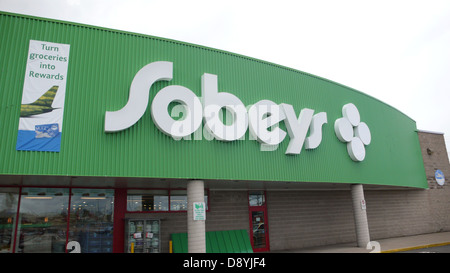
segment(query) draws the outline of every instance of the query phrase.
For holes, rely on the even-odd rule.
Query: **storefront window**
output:
[[[61,253],[65,252],[68,207],[69,197],[69,189],[57,188],[23,188],[20,203],[20,207],[17,232],[15,253]]]
[[[127,197],[127,211],[132,212],[143,212],[166,211],[187,211],[187,191],[185,190],[128,190]],[[206,205],[206,209],[208,209],[208,191],[205,190],[204,200]],[[170,207],[169,204],[169,196],[170,198]]]
[[[252,206],[263,206],[265,203],[265,196],[264,191],[256,191],[252,192],[249,192],[249,205]]]
[[[13,241],[16,222],[16,218],[18,202],[18,198],[19,188],[0,188],[0,253],[11,253],[13,246]]]
[[[173,211],[186,211],[187,209],[187,191],[185,190],[171,190],[170,193],[170,205],[171,203],[170,210]],[[204,201],[206,205],[206,210],[208,210],[208,193],[205,189],[204,200]]]
[[[127,201],[127,211],[134,212],[139,212],[162,211],[168,211],[169,207],[168,206],[168,201],[169,199],[167,190],[128,190]]]
[[[108,253],[112,252],[113,244],[114,190],[98,189],[72,189],[71,204],[70,206],[71,210],[70,216],[69,241],[77,241],[80,245],[81,249],[81,253]]]
[[[172,190],[170,193],[170,209],[173,211],[178,211],[182,210],[183,211],[187,210],[187,191],[185,190]]]

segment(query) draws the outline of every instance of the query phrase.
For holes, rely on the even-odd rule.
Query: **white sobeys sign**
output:
[[[298,118],[292,105],[284,103],[278,104],[269,100],[261,100],[246,108],[241,100],[233,94],[218,91],[218,75],[204,73],[201,78],[201,98],[197,97],[194,92],[184,86],[174,85],[165,87],[156,94],[151,105],[151,114],[153,121],[159,130],[176,139],[189,136],[200,128],[203,119],[205,123],[205,131],[216,139],[223,141],[232,141],[242,139],[248,128],[250,132],[250,136],[261,143],[262,149],[271,150],[266,147],[276,147],[289,134],[290,140],[285,154],[300,154],[303,146],[307,149],[313,149],[318,147],[322,140],[322,127],[327,121],[327,115],[324,111],[314,114],[314,110],[306,108],[302,109]],[[123,108],[117,111],[107,111],[105,117],[105,132],[115,132],[127,129],[138,121],[146,111],[149,98],[150,87],[157,81],[163,80],[170,81],[173,76],[173,62],[160,61],[148,64],[138,71],[131,83],[128,102]],[[169,114],[168,107],[173,101],[181,104],[184,110],[182,119],[176,120]],[[223,108],[233,115],[231,124],[226,124],[221,120],[220,115]],[[288,133],[278,127],[281,120],[285,123]],[[307,137],[308,130],[311,134]]]

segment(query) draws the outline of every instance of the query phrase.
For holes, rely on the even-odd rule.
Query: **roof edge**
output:
[[[422,133],[434,134],[439,135],[444,135],[444,133],[442,132],[430,131],[426,130],[422,130],[418,129],[417,132]]]
[[[91,25],[80,23],[62,20],[23,14],[16,13],[5,11],[0,10],[0,14],[11,16],[33,19],[34,20],[48,21],[58,23],[77,26],[87,28],[119,33],[127,35],[132,35],[141,37],[146,38],[150,38],[177,44],[195,47],[200,49],[212,51],[223,54],[232,55],[239,58],[248,59],[246,60],[257,62],[276,67],[282,69],[301,74],[340,86],[345,88],[351,91],[359,93],[379,102],[391,108],[400,113],[415,123],[417,122],[412,118],[396,108],[387,103],[380,100],[374,97],[356,89],[329,79],[314,75],[303,71],[278,64],[263,60],[223,50],[205,46],[182,41],[139,33],[128,31],[120,30],[99,26]]]

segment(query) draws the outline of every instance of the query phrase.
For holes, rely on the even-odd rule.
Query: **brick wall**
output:
[[[372,240],[392,237],[421,234],[445,231],[450,231],[450,219],[449,215],[450,211],[450,195],[448,189],[447,191],[432,189],[427,190],[418,190],[402,192],[398,191],[387,192],[385,191],[366,191],[367,211],[371,237]]]
[[[229,230],[244,229],[249,230],[248,194],[247,191],[218,191],[210,190],[209,211],[207,214],[206,231],[214,231]]]
[[[371,240],[446,231],[450,231],[450,166],[443,136],[444,135],[424,132],[419,132],[419,136],[429,189],[395,189],[373,190],[365,189],[365,195]],[[332,244],[356,242],[356,238],[350,190],[318,191],[267,191],[270,242],[271,250],[278,250],[316,246]],[[442,170],[447,179],[442,187],[436,183],[433,172],[438,169]]]
[[[434,133],[418,132],[421,148],[429,189],[423,190],[403,190],[381,191],[366,191],[365,195],[367,203],[367,208],[368,218],[371,236],[372,240],[391,237],[421,234],[444,231],[450,231],[450,187],[448,177],[450,177],[450,168],[447,151],[445,144],[443,135]],[[438,168],[446,175],[445,183],[442,187],[435,182],[434,174]]]
[[[449,185],[448,186],[450,175],[450,167],[448,155],[443,135],[439,134],[423,132],[418,133],[421,145],[421,149],[424,162],[424,165],[430,189],[446,189]],[[444,186],[439,186],[434,178],[434,174],[437,169],[440,169],[446,176],[446,178]]]
[[[436,134],[423,132],[419,132],[419,136],[426,174],[429,187],[425,200],[428,206],[429,223],[432,225],[432,232],[446,231],[450,231],[450,167],[448,153],[445,144],[444,136],[441,134]],[[445,182],[443,186],[438,185],[433,175],[438,168],[445,174]]]
[[[371,240],[393,237],[398,237],[419,234],[435,232],[433,221],[429,214],[428,195],[427,190],[385,190],[373,191],[365,191],[365,197],[367,205],[367,213],[370,232]]]
[[[341,190],[343,191],[269,191],[266,193],[267,199],[267,206],[269,221],[269,234],[271,250],[279,250],[342,243],[356,240],[354,227],[352,205],[350,191]]]

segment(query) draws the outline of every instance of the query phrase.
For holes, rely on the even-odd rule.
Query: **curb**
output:
[[[412,250],[425,248],[436,247],[441,246],[450,245],[450,242],[443,242],[445,243],[440,243],[424,245],[411,247],[402,248],[386,250],[384,251],[380,251],[380,253],[391,253],[407,251]]]

